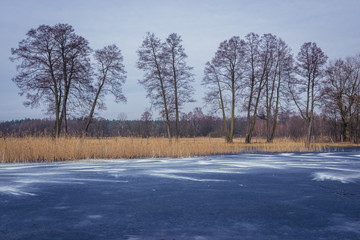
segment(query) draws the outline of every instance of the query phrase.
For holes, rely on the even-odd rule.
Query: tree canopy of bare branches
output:
[[[147,97],[150,98],[152,105],[161,110],[161,111],[165,117],[167,129],[167,134],[170,141],[171,139],[170,120],[169,116],[170,88],[170,83],[167,78],[166,59],[163,49],[164,49],[164,43],[152,33],[148,33],[144,40],[141,46],[137,52],[138,56],[137,67],[145,72],[143,79],[139,80],[139,83],[144,86],[147,92]]]
[[[307,124],[307,134],[305,142],[305,147],[310,147],[312,128],[314,117],[314,110],[317,104],[320,100],[322,96],[321,94],[322,86],[321,81],[324,76],[325,66],[328,57],[325,54],[317,44],[313,42],[306,42],[301,47],[296,59],[297,61],[295,71],[299,77],[289,82],[289,91],[294,102],[301,116]]]
[[[168,36],[164,45],[164,55],[167,66],[167,71],[166,73],[169,78],[170,83],[170,87],[173,93],[170,93],[171,98],[172,107],[175,111],[175,135],[177,139],[179,136],[179,111],[184,104],[190,102],[194,101],[192,97],[194,90],[191,84],[194,80],[191,72],[193,68],[187,65],[186,60],[187,56],[184,49],[182,45],[182,39],[177,33],[173,33]]]
[[[241,87],[241,82],[244,70],[243,71],[245,56],[245,41],[236,35],[228,40],[223,41],[220,45],[212,61],[207,63],[204,72],[205,75],[202,82],[209,90],[207,94],[206,100],[210,102],[215,102],[219,109],[221,109],[224,123],[224,129],[227,142],[232,142],[233,138],[235,113],[236,96]],[[227,127],[225,108],[225,98],[224,94],[228,94],[230,101],[230,129]]]
[[[344,60],[340,59],[330,62],[330,63],[326,70],[326,74],[323,82],[324,86],[323,91],[324,96],[323,101],[325,109],[333,109],[336,114],[340,116],[342,123],[342,140],[346,142],[350,140],[355,116],[359,113],[359,109],[360,77],[360,56],[353,57],[349,57]]]
[[[268,84],[276,66],[276,55],[278,42],[278,38],[271,34],[265,34],[260,37],[257,34],[251,33],[246,36],[247,52],[247,75],[250,83],[248,87],[249,88],[247,96],[248,100],[247,111],[247,135],[245,141],[247,143],[251,143],[254,128],[259,107],[263,93],[264,87],[268,87],[267,83]],[[269,102],[271,96],[267,95]],[[269,114],[268,110],[266,114]]]
[[[169,35],[165,42],[163,42],[152,33],[147,33],[146,37],[138,51],[137,67],[145,72],[144,78],[138,82],[143,85],[147,91],[147,97],[149,97],[153,106],[159,109],[165,118],[167,127],[168,138],[171,139],[170,117],[173,110],[175,110],[176,128],[176,138],[179,134],[179,111],[184,103],[193,101],[191,97],[193,90],[190,84],[193,80],[192,67],[187,66],[186,61],[185,61],[187,57],[181,44],[182,41],[180,36],[174,33]]]
[[[125,82],[126,78],[126,71],[124,70],[123,59],[121,52],[117,46],[114,44],[105,47],[99,50],[96,50],[94,55],[95,61],[94,65],[95,73],[95,84],[94,89],[95,89],[92,103],[91,108],[84,127],[85,132],[87,132],[96,107],[100,108],[103,107],[102,99],[108,94],[112,94],[115,98],[115,102],[126,102],[126,98],[122,91],[122,87]]]
[[[36,29],[32,29],[26,33],[27,37],[19,43],[18,48],[11,50],[12,55],[11,60],[20,62],[17,66],[18,75],[12,79],[20,89],[20,95],[26,94],[26,100],[25,105],[33,107],[37,107],[41,103],[45,104],[49,113],[55,114],[55,120],[54,134],[56,137],[60,134],[62,122],[66,123],[67,113],[67,107],[69,103],[75,106],[81,103],[84,97],[90,88],[91,81],[89,76],[90,68],[90,64],[89,55],[91,51],[87,40],[80,36],[76,35],[72,26],[65,24],[58,24],[54,26],[42,25]]]
[[[290,49],[286,43],[281,39],[276,37],[274,40],[275,47],[275,51],[273,52],[272,61],[271,65],[266,73],[264,91],[263,97],[265,101],[263,103],[265,111],[264,117],[266,121],[266,134],[267,142],[272,142],[275,136],[277,125],[278,114],[279,114],[280,103],[287,99],[282,96],[286,95],[286,88],[284,88],[284,82],[286,82],[292,77],[294,60]]]

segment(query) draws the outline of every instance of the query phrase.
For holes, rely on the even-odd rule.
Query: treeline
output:
[[[102,138],[103,137],[167,137],[167,129],[165,121],[157,120],[153,120],[151,117],[139,120],[109,120],[101,118],[95,118],[89,128],[88,134],[92,137]],[[225,137],[223,120],[220,117],[205,115],[200,108],[195,108],[193,111],[186,114],[182,114],[179,123],[179,137]],[[17,137],[36,136],[52,136],[54,120],[48,119],[25,119],[21,120],[0,122],[0,137],[6,137],[13,136]],[[340,120],[335,121],[325,115],[316,115],[314,119],[314,131],[312,137],[312,142],[338,142],[343,141],[342,128],[342,124]],[[276,137],[287,138],[296,141],[303,140],[306,128],[306,124],[299,116],[286,112],[280,112],[277,132]],[[69,136],[82,136],[82,128],[86,118],[68,119],[68,132]],[[246,126],[247,122],[246,117],[236,117],[235,121],[240,124],[235,124],[234,133],[234,137],[239,138],[246,138]],[[266,138],[266,120],[259,119],[256,123],[254,129],[254,138]],[[352,143],[359,143],[360,129],[358,129],[352,133]],[[175,131],[176,126],[174,121],[170,121],[171,131]]]
[[[220,43],[213,57],[205,66],[202,84],[207,90],[205,98],[207,106],[211,107],[214,116],[203,115],[199,108],[188,114],[182,113],[183,105],[193,101],[194,90],[192,86],[194,79],[193,68],[187,65],[187,58],[181,37],[175,33],[170,34],[165,40],[160,39],[152,33],[147,33],[137,52],[137,67],[145,73],[139,82],[145,89],[153,107],[158,110],[163,121],[152,121],[148,112],[143,114],[141,121],[107,121],[92,118],[96,111],[104,108],[104,97],[108,94],[112,94],[118,102],[125,102],[126,98],[122,91],[122,87],[125,82],[126,74],[120,49],[114,44],[95,51],[90,48],[87,40],[75,33],[73,27],[64,23],[53,26],[42,25],[29,31],[26,38],[19,43],[18,48],[12,49],[12,61],[18,61],[17,69],[18,73],[13,80],[27,100],[24,104],[35,107],[41,104],[46,106],[49,114],[53,116],[53,129],[46,129],[57,138],[61,133],[100,136],[167,136],[168,138],[186,136],[224,136],[227,142],[232,142],[235,136],[244,136],[246,143],[251,143],[253,136],[265,137],[269,143],[277,136],[296,138],[305,137],[305,144],[308,148],[311,142],[320,137],[326,137],[333,141],[358,141],[360,104],[360,55],[329,61],[322,49],[313,42],[304,43],[295,57],[286,42],[279,37],[272,34],[261,35],[250,33],[244,37],[235,36]],[[71,115],[86,116],[79,120],[69,119]],[[240,118],[235,115],[240,112]],[[7,134],[9,130],[2,131]]]

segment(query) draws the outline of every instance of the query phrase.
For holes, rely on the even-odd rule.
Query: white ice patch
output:
[[[337,226],[330,227],[330,230],[332,230],[336,232],[350,232],[358,234],[360,234],[359,225],[360,227],[360,221],[356,221],[358,222],[346,222],[340,225],[335,225]]]
[[[360,173],[353,173],[353,174],[337,172],[316,172],[315,174],[314,172],[314,176],[313,180],[320,181],[330,180],[335,181],[339,181],[343,183],[349,183],[354,182],[359,179],[360,179]]]
[[[200,182],[221,182],[226,180],[212,179],[201,179],[190,177],[176,175],[170,174],[166,174],[152,173],[154,174],[149,174],[152,176],[164,178],[176,179],[181,180],[186,180]]]
[[[220,164],[237,168],[244,168],[248,169],[255,168],[267,168],[282,169],[283,167],[283,166],[271,163],[267,163],[263,161],[258,161],[254,160],[250,161],[241,161],[237,160],[239,161],[225,161]]]
[[[39,184],[43,183],[52,184],[58,184],[63,183],[65,182],[61,180],[55,181],[57,180],[49,180],[45,181],[42,179],[37,179],[33,178],[29,179],[25,178],[23,179],[17,179],[13,182],[24,184],[26,185],[33,184]],[[72,181],[71,183],[73,183]]]
[[[328,228],[330,231],[339,232],[349,232],[353,233],[360,234],[360,230],[359,225],[360,227],[360,221],[353,221],[344,217],[343,215],[335,215],[333,219],[331,219],[334,224],[333,225],[328,227]]]
[[[23,191],[19,188],[7,186],[2,186],[4,187],[0,187],[0,193],[7,194],[7,195],[22,196],[36,196],[36,194]]]
[[[91,219],[100,219],[104,216],[100,215],[88,215],[88,218]]]
[[[66,181],[70,180],[71,181],[76,182],[80,181],[78,182],[99,182],[116,183],[126,183],[129,181],[122,181],[112,180],[102,179],[98,179],[86,178],[88,179],[82,178],[65,178],[64,181],[66,184]]]
[[[281,156],[290,156],[294,155],[294,153],[280,153]]]

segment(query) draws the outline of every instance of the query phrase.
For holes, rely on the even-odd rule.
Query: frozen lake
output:
[[[0,165],[0,240],[56,239],[196,239],[360,239],[360,152],[350,151],[333,153],[244,154],[176,159],[106,160],[43,164],[12,164]]]

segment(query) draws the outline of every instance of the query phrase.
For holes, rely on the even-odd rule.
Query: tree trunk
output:
[[[83,130],[85,135],[87,134],[89,126],[91,122],[94,112],[97,102],[97,101],[100,91],[98,90],[95,98],[93,103],[89,114],[86,121],[84,128],[84,130]]]
[[[346,121],[343,117],[343,130],[342,128],[343,141],[345,142],[349,141],[350,133],[350,126],[348,122],[349,121]]]
[[[254,111],[250,125],[250,127],[247,135],[245,141],[245,143],[251,143],[252,136],[256,120],[256,118],[257,110],[260,99],[262,88],[263,87],[262,84],[263,80],[261,80],[259,84],[259,86],[257,98],[255,104]]]
[[[231,141],[229,137],[229,132],[227,124],[226,116],[225,112],[225,108],[223,100],[222,92],[220,84],[220,82],[216,76],[217,80],[219,93],[220,101],[220,106],[222,111],[222,115],[224,124],[224,128],[225,138],[227,143],[230,143]]]
[[[166,118],[167,132],[168,137],[170,142],[171,142],[171,134],[170,125],[169,116],[168,112],[167,107],[165,96],[163,96],[164,104]],[[163,89],[163,86],[162,87]],[[164,90],[163,91],[164,93]]]
[[[311,118],[306,122],[308,123],[307,130],[307,135],[305,141],[305,147],[309,149],[310,147],[311,139],[312,129],[312,125],[313,119]]]
[[[66,119],[66,107],[68,96],[70,85],[69,83],[69,85],[65,87],[65,90],[62,102],[62,109],[59,121],[58,136],[60,135],[61,127],[61,125],[64,119],[64,116]]]
[[[60,127],[59,123],[60,119],[59,113],[60,115],[60,104],[61,98],[59,98],[58,93],[59,95],[57,87],[55,86],[54,94],[55,96],[55,114],[56,116],[54,130],[54,137],[57,138],[59,137],[59,125]]]
[[[276,93],[276,102],[274,114],[274,117],[272,130],[270,138],[268,142],[270,143],[273,142],[275,136],[277,124],[278,111],[279,107],[280,91],[281,76],[279,71],[278,82]]]
[[[279,100],[279,96],[277,96],[276,106],[275,109],[274,114],[274,118],[273,122],[272,131],[270,137],[268,141],[270,143],[272,143],[275,137],[276,130],[277,126],[278,108]]]
[[[174,67],[173,71],[174,69],[174,82],[175,98],[175,103],[176,119],[175,123],[176,127],[176,139],[178,139],[179,135],[179,114],[178,97],[177,85],[176,72]]]
[[[60,108],[59,110],[60,106],[58,105],[60,105],[57,99],[56,100],[56,117],[54,129],[54,137],[57,138],[59,137],[60,127],[59,120],[60,122],[60,115],[59,117]]]
[[[231,143],[233,142],[234,123],[235,107],[235,77],[233,72],[232,81],[232,95],[231,116],[230,130],[228,138],[228,142]]]
[[[269,80],[268,76],[267,76],[265,84],[266,86],[266,92],[265,90],[266,96],[266,134],[267,142],[271,141],[270,140],[270,133],[271,115],[271,110],[272,100],[274,89],[274,79],[273,82],[272,87],[270,95],[269,94]]]
[[[225,112],[224,104],[223,102],[222,93],[220,89],[219,88],[220,92],[219,91],[220,95],[220,100],[221,104],[222,114],[224,125],[225,138],[227,143],[231,143],[231,140],[229,136],[229,132],[228,128],[227,123]]]
[[[250,93],[249,98],[247,109],[247,134],[250,130],[250,126],[251,126],[250,122],[251,114],[251,110],[252,100],[254,92],[254,86],[255,78],[254,74],[252,74],[251,81]]]
[[[66,107],[65,105],[64,118],[64,131],[66,136],[68,134],[68,130],[67,117],[67,112]]]
[[[356,122],[355,137],[355,143],[358,143],[359,141],[358,137],[359,135],[359,113],[357,113],[356,116]]]
[[[100,93],[105,82],[106,74],[105,72],[105,75],[102,80],[102,82],[99,87],[96,93],[95,98],[92,105],[91,109],[86,121],[84,128],[84,134],[86,135],[88,131],[89,126],[93,117],[94,112],[96,107],[97,101],[99,97]]]
[[[171,141],[171,133],[169,116],[168,112],[168,108],[166,99],[166,95],[164,83],[160,68],[155,51],[153,44],[152,47],[152,51],[154,58],[157,70],[157,72],[161,87],[161,92],[163,100],[164,107],[165,113],[166,123],[167,129],[167,133],[170,143]]]

